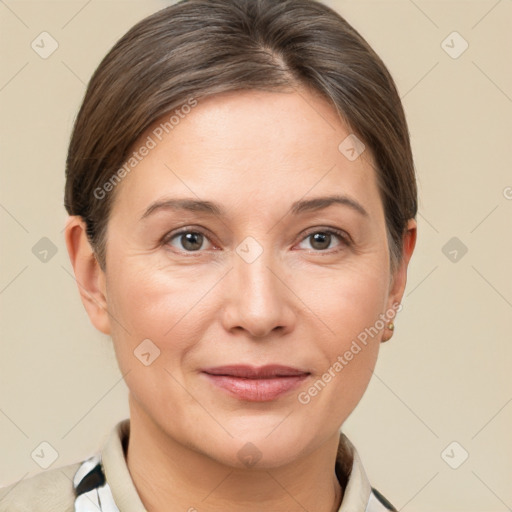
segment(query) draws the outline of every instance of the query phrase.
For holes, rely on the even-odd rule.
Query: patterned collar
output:
[[[74,512],[141,512],[145,510],[137,494],[125,461],[125,451],[129,434],[129,418],[118,423],[112,433],[103,451],[87,459],[80,465],[73,478],[73,484],[75,495]],[[338,512],[396,512],[395,508],[376,490],[369,483],[356,450],[345,435],[341,432],[336,467],[337,475],[345,490],[341,506]],[[349,463],[351,458],[351,469],[346,471]],[[115,485],[113,494],[110,484]],[[352,457],[347,457],[348,453],[352,451]],[[117,490],[116,485],[120,487],[125,487]],[[113,498],[115,494],[118,501]]]
[[[93,510],[104,512],[120,512],[115,502],[109,485],[106,481],[105,474],[101,458],[101,454],[97,454],[84,461],[79,468],[74,476],[73,483],[76,498],[75,499],[74,508],[75,512],[92,512]]]

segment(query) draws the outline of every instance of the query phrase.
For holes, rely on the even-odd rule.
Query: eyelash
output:
[[[318,233],[333,235],[338,238],[345,247],[346,248],[350,247],[352,244],[350,237],[346,232],[334,228],[320,229],[317,228],[306,233],[301,240],[301,242],[305,240],[311,236]],[[338,252],[343,249],[337,248],[338,249],[322,250],[317,250],[311,249],[312,252],[320,254],[332,254]]]
[[[333,228],[328,228],[326,229],[315,229],[305,234],[299,243],[305,240],[311,236],[318,233],[333,235],[339,239],[346,248],[351,247],[352,241],[350,237],[346,232]],[[162,245],[167,245],[174,239],[181,235],[189,233],[200,234],[212,243],[210,239],[202,230],[195,228],[184,228],[176,232],[171,232],[164,236],[161,242]],[[317,250],[311,249],[311,252],[319,254],[332,254],[342,250],[338,248],[334,250]],[[182,255],[183,253],[192,256],[196,256],[205,251],[197,250],[199,251],[179,251]]]

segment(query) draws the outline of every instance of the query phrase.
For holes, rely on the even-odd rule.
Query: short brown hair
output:
[[[124,164],[134,143],[155,121],[177,109],[192,98],[197,99],[222,92],[246,89],[281,90],[304,86],[319,93],[331,103],[347,126],[370,150],[374,158],[376,175],[385,215],[392,272],[402,259],[402,238],[409,220],[417,215],[417,190],[414,166],[405,114],[394,82],[384,63],[357,31],[335,11],[315,0],[182,0],[155,13],[137,23],[118,41],[101,62],[91,78],[72,133],[66,165],[65,206],[69,214],[81,216],[87,225],[87,233],[101,266],[105,268],[106,230],[115,190],[100,199],[96,193]]]

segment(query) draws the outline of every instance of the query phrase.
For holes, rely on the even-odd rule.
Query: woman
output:
[[[376,512],[396,509],[370,484],[355,447],[340,429],[365,392],[375,366],[380,344],[391,338],[406,283],[407,266],[415,246],[417,196],[413,162],[405,117],[396,88],[384,64],[359,34],[335,12],[313,0],[187,0],[163,9],[135,25],[110,51],[92,77],[74,127],[67,158],[65,204],[70,215],[64,235],[81,297],[93,326],[112,337],[119,366],[129,389],[130,417],[116,426],[102,451],[84,461],[45,472],[3,489],[0,510],[77,511],[255,511]]]

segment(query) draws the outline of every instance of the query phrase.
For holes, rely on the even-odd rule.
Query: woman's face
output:
[[[260,458],[259,467],[275,467],[313,450],[333,437],[362,397],[372,375],[386,318],[392,320],[404,286],[392,288],[384,213],[369,152],[356,145],[334,111],[325,101],[305,91],[289,93],[247,91],[217,95],[201,100],[166,131],[154,125],[133,148],[153,147],[119,184],[108,225],[104,292],[109,313],[107,331],[112,335],[119,364],[130,391],[131,406],[178,443],[228,465],[241,466],[246,456]],[[282,365],[296,372],[270,371],[270,378],[249,379],[233,376],[236,371],[219,366],[251,366]]]

